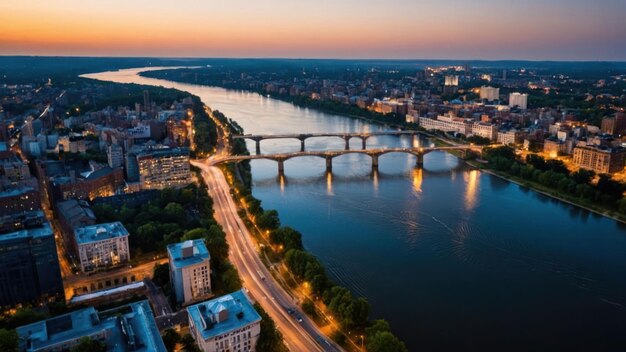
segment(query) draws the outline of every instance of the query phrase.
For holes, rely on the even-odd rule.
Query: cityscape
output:
[[[0,351],[94,351],[275,352],[298,351],[395,352],[418,351],[620,351],[626,349],[626,76],[626,3],[609,0],[596,2],[554,0],[538,3],[392,0],[386,4],[348,0],[301,3],[284,1],[215,3],[147,1],[102,3],[90,0],[58,4],[31,0],[0,4]]]

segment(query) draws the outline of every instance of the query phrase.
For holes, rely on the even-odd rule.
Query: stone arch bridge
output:
[[[248,155],[220,156],[210,158],[207,160],[209,164],[215,165],[232,162],[240,162],[246,160],[266,159],[278,162],[278,170],[280,174],[284,173],[284,164],[286,160],[297,157],[303,157],[310,156],[323,158],[326,162],[326,171],[332,172],[332,162],[333,158],[343,155],[350,154],[365,154],[371,157],[372,168],[377,170],[379,163],[379,159],[382,155],[392,153],[402,153],[411,154],[416,156],[416,166],[420,167],[423,166],[423,161],[424,155],[434,151],[457,151],[461,153],[461,157],[465,157],[471,152],[482,154],[482,146],[468,145],[456,145],[458,146],[421,148],[390,148],[362,150],[348,150],[316,151],[306,151],[286,153],[270,154]]]
[[[373,136],[414,136],[422,133],[418,131],[385,131],[383,132],[357,133],[312,133],[290,134],[266,135],[254,135],[250,134],[246,135],[235,135],[230,138],[237,139],[249,139],[255,141],[256,147],[256,154],[260,156],[260,141],[268,139],[298,139],[301,143],[301,148],[300,152],[305,152],[305,141],[310,138],[321,137],[337,137],[345,140],[345,150],[350,150],[350,140],[353,138],[359,138],[362,142],[362,149],[365,150],[367,145],[367,139]]]

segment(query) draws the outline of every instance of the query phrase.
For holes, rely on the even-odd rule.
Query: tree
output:
[[[383,332],[379,332],[367,337],[367,341],[366,348],[368,352],[406,352],[408,351],[404,343],[395,336],[390,332],[385,331]]]
[[[262,229],[267,230],[272,230],[276,229],[280,226],[280,222],[278,212],[275,210],[268,210],[270,211],[265,211],[258,217],[257,222],[258,226]]]
[[[170,284],[170,280],[169,265],[166,263],[162,264],[155,264],[152,281],[157,285],[163,287],[164,287]]]
[[[571,175],[574,181],[578,184],[588,184],[592,179],[595,175],[595,172],[590,170],[580,169],[579,170],[575,172]]]
[[[208,232],[206,229],[200,228],[196,228],[186,232],[181,238],[182,242],[190,240],[204,239],[208,237]]]
[[[283,249],[285,252],[291,249],[296,249],[300,250],[303,249],[302,238],[301,233],[290,227],[281,227],[270,232],[269,239],[272,244],[283,245]]]
[[[206,240],[206,244],[212,258],[220,265],[227,261],[228,256],[229,246],[226,240],[225,235],[220,227],[218,232],[210,233]]]
[[[171,202],[167,204],[163,211],[163,215],[165,220],[169,222],[175,222],[181,224],[185,221],[186,217],[184,208],[178,203]]]
[[[175,330],[170,328],[165,331],[162,337],[164,343],[167,350],[170,351],[174,351],[179,341],[180,343],[181,337]]]
[[[18,347],[19,337],[16,331],[14,330],[0,329],[0,351],[14,352],[18,352]]]
[[[196,344],[194,339],[190,334],[186,334],[180,339],[180,343],[182,344],[185,351],[188,352],[199,352],[200,350]]]
[[[79,339],[79,343],[75,346],[70,349],[70,352],[106,352],[106,344],[100,341],[94,340],[89,337],[83,337]]]

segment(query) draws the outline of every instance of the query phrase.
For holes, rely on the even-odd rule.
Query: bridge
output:
[[[392,153],[402,153],[411,154],[416,156],[416,166],[419,167],[423,166],[423,161],[424,155],[434,151],[461,151],[464,158],[468,152],[476,152],[482,154],[482,146],[470,145],[456,145],[458,146],[421,148],[393,148],[360,150],[350,150],[312,151],[306,151],[286,153],[272,154],[242,155],[224,156],[220,156],[208,159],[209,164],[215,165],[232,162],[240,162],[246,160],[253,160],[262,159],[273,160],[277,162],[279,174],[284,174],[284,161],[297,157],[304,157],[311,156],[325,159],[326,163],[326,171],[331,173],[333,158],[343,155],[350,154],[364,154],[370,156],[373,169],[378,169],[379,159],[382,155]]]
[[[234,139],[249,139],[255,141],[256,145],[256,154],[260,156],[260,141],[268,139],[298,139],[301,143],[301,152],[305,152],[305,141],[310,138],[321,137],[337,137],[345,140],[345,150],[350,150],[350,146],[349,143],[352,138],[360,138],[362,141],[362,149],[366,150],[366,143],[367,139],[373,136],[414,136],[420,134],[420,131],[387,131],[385,132],[357,133],[314,133],[292,134],[270,135],[235,135],[231,137]]]

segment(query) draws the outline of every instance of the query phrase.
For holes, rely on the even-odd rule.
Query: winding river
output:
[[[278,209],[283,223],[302,231],[306,248],[320,258],[336,280],[371,301],[373,318],[386,318],[411,351],[486,350],[562,351],[585,350],[626,350],[626,227],[614,221],[563,203],[467,167],[456,158],[443,152],[432,152],[425,157],[423,169],[414,169],[414,156],[391,153],[380,158],[379,172],[372,172],[369,157],[353,154],[337,157],[333,163],[333,174],[326,174],[324,160],[315,157],[290,159],[285,164],[285,177],[278,177],[277,166],[274,161],[258,160],[252,162],[254,193],[266,209]],[[255,94],[140,77],[136,74],[145,68],[85,75],[100,80],[172,87],[197,95],[208,105],[235,120],[249,133],[280,133],[378,131],[386,128],[361,121],[300,108]],[[388,136],[369,138],[368,147],[392,147],[429,144],[426,140]],[[300,150],[299,140],[266,140],[260,145],[263,153]],[[338,138],[307,139],[308,150],[342,149],[344,141]],[[360,139],[353,139],[353,148],[360,148]]]

